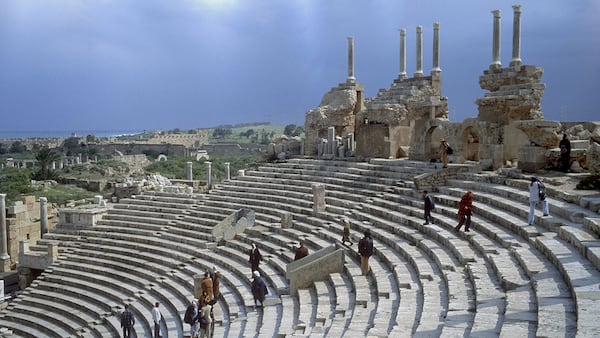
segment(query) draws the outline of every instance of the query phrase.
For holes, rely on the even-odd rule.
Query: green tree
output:
[[[304,131],[304,129],[300,126],[298,126],[294,124],[289,124],[285,126],[284,131],[284,135],[286,135],[292,137],[301,135]]]
[[[27,150],[26,146],[20,141],[17,141],[13,142],[9,150],[10,153],[25,153]]]
[[[7,167],[0,171],[0,191],[7,194],[7,202],[13,202],[18,200],[21,194],[29,193],[33,191],[30,184],[31,169],[24,168]]]
[[[33,179],[38,180],[46,180],[55,178],[56,174],[50,167],[51,163],[60,160],[62,156],[62,154],[55,150],[47,147],[43,147],[37,152],[35,157],[40,167],[32,176]]]
[[[218,127],[220,128],[215,128],[213,131],[213,136],[215,139],[219,139],[224,138],[228,136],[232,135],[233,132],[232,132],[231,128],[226,128]]]

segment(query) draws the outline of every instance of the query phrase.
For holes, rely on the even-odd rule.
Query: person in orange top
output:
[[[201,282],[201,286],[202,290],[205,294],[206,299],[203,300],[207,303],[211,301],[213,297],[213,282],[211,277],[209,271],[206,271],[204,277]]]
[[[465,225],[465,232],[470,232],[470,228],[472,212],[473,192],[469,191],[464,195],[463,195],[459,203],[458,216],[460,220],[458,225],[455,227],[455,231],[458,232],[464,223]]]

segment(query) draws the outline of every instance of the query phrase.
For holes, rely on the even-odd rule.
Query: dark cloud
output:
[[[399,27],[407,28],[407,70],[410,75],[415,71],[415,26],[424,25],[424,71],[429,72],[431,65],[432,24],[437,21],[441,24],[441,62],[444,94],[449,97],[451,119],[456,121],[477,115],[476,99],[484,94],[477,81],[491,61],[492,9],[502,10],[502,63],[507,65],[511,56],[512,20],[512,2],[504,0],[492,3],[472,0],[450,2],[442,0],[410,1],[330,1],[154,0],[53,1],[3,0],[0,4],[0,112],[3,130],[68,130],[73,129],[128,130],[209,127],[217,124],[271,120],[274,124],[304,123],[304,112],[318,105],[323,94],[346,78],[346,36],[355,36],[355,72],[358,81],[364,83],[367,96],[374,96],[380,88],[389,87],[399,71]],[[600,6],[591,0],[572,2],[522,0],[522,58],[524,62],[544,68],[547,88],[542,104],[547,119],[572,120],[596,120],[598,115],[591,99],[597,93],[600,28],[597,22]]]

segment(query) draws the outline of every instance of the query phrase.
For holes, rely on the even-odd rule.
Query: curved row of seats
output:
[[[503,179],[500,185],[489,175],[467,173],[449,181],[433,194],[436,201],[435,224],[422,225],[422,199],[411,180],[415,175],[437,170],[431,163],[376,159],[366,162],[295,159],[286,163],[266,164],[234,179],[219,184],[206,196],[151,192],[120,201],[96,227],[89,229],[57,229],[40,241],[59,241],[60,259],[0,314],[0,324],[21,336],[102,337],[119,335],[118,315],[127,302],[136,315],[136,337],[149,336],[152,330],[150,310],[155,301],[160,302],[165,320],[162,326],[163,337],[182,337],[189,331],[180,319],[192,296],[193,277],[214,266],[222,272],[221,299],[216,308],[215,336],[371,336],[388,337],[477,336],[588,336],[600,333],[592,317],[598,307],[598,239],[590,220],[597,213],[554,198],[550,187],[552,217],[537,217],[534,226],[527,226],[527,179]],[[298,297],[290,297],[284,271],[300,241],[313,251],[335,244],[346,251],[344,271],[326,276],[311,287],[298,290]],[[240,207],[254,209],[256,224],[234,239],[218,245],[212,241],[211,228]],[[340,240],[342,231],[341,216],[350,219],[355,245],[364,230],[371,230],[376,248],[370,275],[362,276],[356,246],[342,246]],[[254,242],[265,256],[259,270],[268,284],[269,294],[265,308],[255,308],[250,289],[250,270],[247,253]],[[465,190],[474,190],[476,197],[472,233],[454,233],[456,205]],[[312,208],[312,184],[325,185],[327,209],[316,216]],[[282,213],[291,213],[295,222],[292,228],[280,227]]]

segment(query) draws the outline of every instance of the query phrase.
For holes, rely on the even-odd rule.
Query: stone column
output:
[[[435,22],[433,26],[434,31],[433,40],[433,58],[432,73],[437,72],[441,72],[440,65],[439,67],[440,55],[440,50],[439,33],[439,29],[440,25],[439,22]]]
[[[406,30],[404,29],[400,29],[400,69],[399,78],[401,79],[405,79],[407,78],[406,67]]]
[[[416,70],[414,74],[414,77],[420,77],[424,76],[422,68],[422,59],[423,61],[422,54],[422,26],[418,25],[416,29],[416,39],[417,37],[416,45],[417,49],[416,54]]]
[[[510,62],[510,67],[520,67],[522,61],[520,57],[520,33],[521,23],[520,25],[521,5],[514,5],[512,6],[514,13],[513,30],[512,53],[512,58]]]
[[[502,65],[500,59],[500,14],[500,10],[494,10],[491,12],[494,16],[493,33],[493,60],[491,64],[490,63],[490,68],[501,68]]]
[[[225,168],[226,180],[230,180],[231,179],[230,170],[230,164],[229,162],[225,162],[224,164]]]
[[[192,171],[193,166],[193,162],[189,161],[185,164],[187,164],[186,169],[186,174],[187,180],[192,180],[193,178],[193,169]]]
[[[207,184],[207,188],[209,191],[212,187],[212,162],[208,161],[205,162],[206,166]]]
[[[335,127],[328,127],[328,140],[327,138],[328,144],[328,150],[325,152],[328,154],[334,154],[335,156]]]
[[[47,198],[45,197],[40,197],[39,202],[40,200],[40,236],[43,237],[43,234],[48,233],[48,225],[47,204]]]
[[[354,69],[354,38],[352,37],[348,37],[348,75],[347,82],[349,83],[353,83],[355,82]]]
[[[6,211],[5,200],[6,194],[0,194],[0,272],[5,272],[10,271],[10,258],[8,254],[7,241]]]

